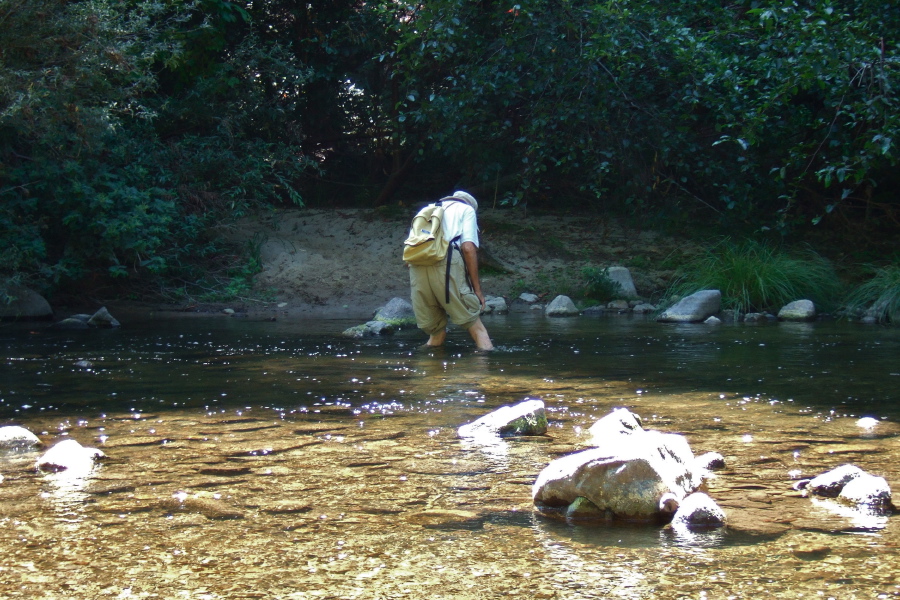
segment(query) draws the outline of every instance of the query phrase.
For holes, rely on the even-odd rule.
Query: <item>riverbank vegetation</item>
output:
[[[321,5],[194,0],[133,1],[3,0],[0,11],[0,276],[36,286],[46,293],[134,294],[190,288],[203,272],[223,273],[203,285],[234,291],[229,272],[248,280],[251,254],[229,246],[220,228],[229,220],[270,206],[405,206],[465,186],[487,205],[542,211],[616,215],[653,228],[712,238],[723,235],[786,247],[808,242],[837,262],[852,283],[866,283],[860,264],[897,269],[898,255],[887,250],[900,231],[898,184],[900,13],[881,0],[711,3],[540,1],[509,3],[432,0],[420,4],[342,0]]]
[[[701,255],[685,265],[671,291],[670,296],[682,297],[704,289],[719,289],[722,293],[723,307],[741,313],[769,311],[776,314],[783,305],[798,299],[809,299],[822,309],[835,310],[843,295],[843,287],[832,264],[809,247],[789,252],[770,244],[749,240],[737,242],[726,239],[705,249]]]

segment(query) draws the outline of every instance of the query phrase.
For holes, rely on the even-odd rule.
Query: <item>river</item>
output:
[[[41,450],[0,454],[0,598],[503,598],[887,598],[900,596],[900,535],[896,517],[867,516],[803,496],[792,488],[794,481],[849,462],[900,486],[900,402],[900,330],[841,323],[746,325],[672,325],[625,317],[547,319],[530,313],[486,318],[497,352],[476,354],[462,332],[453,332],[443,350],[421,350],[424,337],[413,331],[357,341],[340,337],[347,321],[257,321],[226,317],[133,319],[120,329],[68,332],[18,324],[0,326],[0,425],[19,424],[38,434],[47,447],[68,437],[107,455],[88,478],[41,474],[33,468]],[[709,484],[709,493],[730,516],[726,529],[688,535],[655,525],[582,526],[547,520],[532,509],[531,484],[550,460],[585,447],[587,427],[617,406],[640,414],[646,428],[686,434],[695,453],[718,451],[727,464]],[[550,419],[550,434],[478,445],[457,438],[456,428],[498,407],[527,398],[543,399]],[[857,424],[863,415],[879,420],[873,428]]]

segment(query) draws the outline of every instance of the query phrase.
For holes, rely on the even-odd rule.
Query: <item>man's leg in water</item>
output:
[[[467,330],[474,341],[478,350],[493,350],[494,347],[484,324],[479,317]]]
[[[445,341],[447,333],[446,327],[438,332],[429,336],[429,339],[426,346],[433,346],[435,347],[443,345]]]

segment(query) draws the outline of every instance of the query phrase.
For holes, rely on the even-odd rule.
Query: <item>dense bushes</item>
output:
[[[789,236],[815,224],[888,237],[900,230],[896,140],[900,138],[898,82],[900,15],[884,0],[855,0],[834,5],[824,0],[667,3],[529,0],[514,4],[437,0],[411,5],[384,0],[301,4],[281,1],[239,4],[226,0],[141,2],[34,0],[0,5],[0,276],[38,279],[58,288],[69,282],[115,278],[194,277],[189,267],[224,253],[215,226],[258,205],[300,204],[309,198],[324,204],[386,204],[400,198],[420,200],[460,186],[497,200],[542,209],[588,210],[632,214],[644,223],[698,223],[751,234],[768,228]]]
[[[3,33],[0,39],[0,165],[0,278],[31,279],[52,292],[86,280],[94,289],[124,275],[148,280],[156,275],[194,277],[197,265],[221,253],[223,244],[211,227],[257,202],[300,201],[293,181],[312,164],[290,142],[262,135],[264,104],[255,74],[227,66],[232,60],[244,67],[261,53],[235,51],[215,56],[216,64],[168,90],[161,89],[163,80],[173,81],[191,69],[191,35],[224,36],[214,23],[224,15],[202,15],[199,4],[174,1],[165,3],[69,2],[39,0],[3,5]]]

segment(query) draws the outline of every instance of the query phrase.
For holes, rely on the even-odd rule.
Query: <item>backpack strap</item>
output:
[[[472,281],[464,258],[462,252],[457,243],[461,236],[461,234],[451,240],[448,249],[446,262],[445,285],[445,304],[449,304],[450,300],[450,291],[449,287],[450,281],[451,262],[454,248],[460,253],[460,257],[463,262],[466,283],[472,288]]]
[[[451,265],[453,253],[453,249],[456,248],[461,253],[457,245],[458,240],[461,238],[461,234],[455,237],[449,242],[446,262],[445,283],[445,304],[449,304],[450,300],[450,289],[449,289],[451,269]],[[465,266],[465,262],[463,262],[464,268]],[[468,273],[466,275],[468,279]]]

